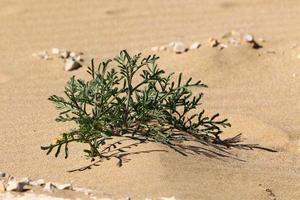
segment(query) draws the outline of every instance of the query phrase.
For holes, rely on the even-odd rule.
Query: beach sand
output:
[[[18,177],[43,178],[49,181],[70,182],[76,185],[96,190],[99,195],[117,198],[130,196],[134,199],[153,198],[172,196],[182,200],[218,199],[271,200],[270,189],[279,200],[300,199],[300,59],[296,57],[300,52],[300,28],[300,2],[295,0],[285,1],[279,0],[227,1],[223,0],[205,1],[194,0],[178,1],[115,1],[81,1],[77,0],[69,1],[15,1],[1,0],[0,5],[0,153],[0,171],[5,171]],[[103,59],[116,56],[120,50],[125,49],[132,53],[141,52],[145,55],[149,54],[152,46],[164,45],[177,40],[190,44],[195,41],[201,42],[202,46],[197,50],[181,54],[175,54],[171,52],[159,52],[159,65],[168,72],[184,72],[185,75],[200,79],[209,86],[204,92],[203,108],[209,113],[217,112],[231,121],[232,128],[226,129],[223,138],[229,137],[242,133],[246,143],[253,143],[279,151],[275,153],[257,149],[251,150],[229,149],[230,157],[215,156],[211,158],[206,154],[184,156],[159,144],[140,144],[129,152],[144,152],[128,155],[129,160],[121,167],[117,166],[117,158],[102,162],[88,170],[71,172],[67,172],[87,165],[91,162],[83,157],[82,145],[71,145],[69,158],[46,156],[44,151],[40,151],[40,146],[49,143],[55,135],[74,126],[71,124],[61,124],[54,121],[59,111],[46,99],[53,94],[63,94],[64,85],[71,75],[86,78],[86,67],[70,72],[64,72],[62,60],[42,60],[32,56],[32,53],[50,49],[54,47],[63,48],[84,52],[87,66],[91,58]],[[265,39],[263,48],[255,50],[247,45],[242,45],[221,50],[209,47],[206,40],[210,37],[220,38],[223,34],[232,30],[243,31]]]

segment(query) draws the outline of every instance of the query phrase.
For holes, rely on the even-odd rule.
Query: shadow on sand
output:
[[[276,152],[278,151],[269,148],[263,147],[257,144],[250,144],[240,143],[244,141],[243,140],[240,133],[239,135],[223,140],[214,141],[210,141],[211,138],[207,137],[185,137],[181,142],[171,143],[163,143],[173,150],[184,156],[195,155],[203,155],[210,158],[222,160],[226,159],[233,159],[238,161],[245,162],[245,160],[240,159],[229,151],[233,149],[250,150],[258,149],[270,152]],[[94,158],[91,160],[91,164],[78,168],[67,171],[69,172],[84,171],[99,166],[103,161],[108,160],[114,158],[118,159],[117,166],[122,167],[124,163],[128,163],[131,159],[129,157],[134,155],[143,154],[162,152],[169,152],[168,150],[164,149],[141,150],[135,151],[130,150],[139,146],[139,145],[154,142],[154,141],[147,139],[148,140],[134,137],[126,136],[122,136],[121,138],[117,136],[117,140],[112,143],[107,145],[101,152],[101,157],[96,160]],[[123,144],[131,141],[133,143],[127,144]]]

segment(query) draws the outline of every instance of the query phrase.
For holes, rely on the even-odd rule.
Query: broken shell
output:
[[[52,54],[58,55],[60,52],[61,51],[57,48],[52,48],[51,51]]]
[[[211,38],[208,39],[208,42],[211,47],[215,47],[219,45],[219,43],[217,39],[211,37]]]
[[[193,45],[192,43],[189,49],[193,50],[197,49],[202,45],[198,42],[194,42]]]
[[[187,49],[187,48],[183,42],[175,42],[173,49],[174,52],[177,53],[184,53]]]
[[[72,58],[69,58],[65,60],[64,70],[67,71],[69,71],[77,69],[81,67],[82,65],[78,62]]]
[[[245,34],[243,38],[245,42],[251,43],[254,42],[254,37],[253,36],[249,34]]]

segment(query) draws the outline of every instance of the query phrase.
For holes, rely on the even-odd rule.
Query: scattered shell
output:
[[[72,187],[73,186],[69,183],[67,184],[53,183],[53,184],[57,189],[62,190],[71,189]]]
[[[217,39],[211,37],[211,38],[208,39],[208,42],[211,47],[215,47],[218,46],[219,43]]]
[[[0,181],[0,193],[5,192],[6,189],[5,188],[4,182],[2,181]]]
[[[251,43],[254,42],[254,37],[253,36],[249,34],[245,34],[243,38],[245,42]]]
[[[70,71],[80,68],[82,65],[78,62],[72,58],[67,58],[65,61],[64,70],[66,71]]]
[[[159,47],[155,46],[151,48],[151,51],[153,51],[157,52],[159,49]]]
[[[189,49],[193,50],[197,49],[202,45],[198,42],[193,42],[195,43],[191,44]]]
[[[173,51],[176,53],[184,53],[187,49],[187,48],[183,42],[175,42],[174,46],[173,47]]]
[[[6,175],[6,173],[4,172],[0,172],[0,177],[5,177]]]
[[[58,55],[60,52],[61,51],[57,48],[52,48],[51,51],[52,54]]]
[[[8,181],[6,189],[8,191],[15,191],[20,192],[24,191],[24,186],[27,185],[26,182],[13,180],[9,180],[11,181]]]
[[[44,187],[44,190],[47,191],[52,192],[53,190],[54,188],[55,190],[56,186],[50,182],[47,182]]]
[[[160,46],[159,50],[162,51],[166,51],[167,49],[167,47],[163,45],[164,46]]]

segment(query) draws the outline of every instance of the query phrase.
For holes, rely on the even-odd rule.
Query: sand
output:
[[[219,199],[267,200],[271,198],[269,188],[279,200],[300,199],[300,93],[300,59],[296,57],[300,53],[299,38],[300,30],[299,1],[264,0],[244,1],[200,1],[196,0],[182,1],[78,1],[11,1],[1,0],[0,5],[0,109],[0,171],[6,171],[18,177],[44,178],[49,181],[67,182],[96,190],[99,195],[118,198],[128,196],[138,199],[171,196],[184,200]],[[225,132],[223,137],[228,137],[242,132],[247,143],[254,143],[279,151],[275,153],[259,150],[246,150],[230,149],[231,157],[209,157],[205,154],[183,156],[159,144],[141,144],[129,151],[142,153],[128,155],[129,161],[119,168],[116,159],[99,163],[84,171],[67,172],[91,163],[83,157],[81,145],[72,145],[70,159],[49,157],[40,149],[40,145],[49,143],[52,137],[73,126],[56,123],[54,119],[58,112],[47,99],[51,94],[62,94],[64,85],[70,76],[86,77],[86,67],[70,72],[63,71],[61,60],[41,60],[31,56],[32,53],[56,47],[84,52],[87,63],[90,58],[102,59],[117,55],[119,51],[126,48],[131,52],[151,53],[150,47],[166,44],[177,39],[188,43],[199,41],[204,45],[197,50],[178,55],[167,52],[159,53],[161,67],[170,72],[183,72],[188,76],[203,80],[209,87],[205,92],[203,106],[209,114],[217,112],[230,119],[233,127]],[[261,49],[255,50],[246,45],[220,50],[209,47],[206,41],[210,36],[219,37],[231,30],[248,32],[266,40]]]

